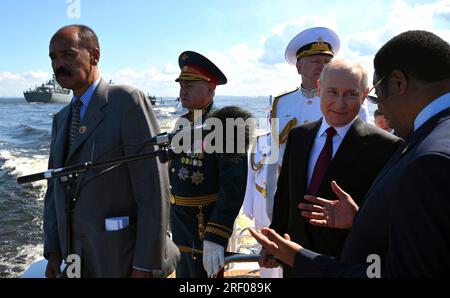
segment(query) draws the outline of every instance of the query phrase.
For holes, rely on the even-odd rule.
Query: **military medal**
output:
[[[197,170],[196,172],[193,172],[191,177],[192,183],[198,186],[203,183],[204,179],[205,179],[203,173],[202,173]]]
[[[189,176],[189,172],[186,167],[182,167],[179,169],[178,176],[180,180],[185,181]]]

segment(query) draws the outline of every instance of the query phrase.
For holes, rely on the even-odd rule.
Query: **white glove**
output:
[[[220,270],[224,267],[224,247],[220,245],[210,241],[205,240],[203,243],[203,265],[207,273],[208,277],[215,277]]]

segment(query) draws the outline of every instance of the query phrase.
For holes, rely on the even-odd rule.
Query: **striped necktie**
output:
[[[69,136],[68,152],[70,152],[71,147],[73,144],[78,133],[79,133],[80,121],[81,123],[80,114],[80,108],[82,104],[82,102],[80,99],[76,99],[74,103],[72,105],[72,111]]]

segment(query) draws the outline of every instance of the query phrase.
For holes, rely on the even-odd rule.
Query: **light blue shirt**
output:
[[[97,87],[101,79],[100,75],[99,78],[92,84],[89,87],[80,98],[82,104],[80,107],[80,120],[83,120],[84,115],[88,106]],[[73,96],[71,103],[73,105],[77,99],[76,96]]]
[[[414,123],[414,131],[415,131],[419,128],[427,121],[435,115],[444,110],[450,107],[450,91],[434,100],[430,103],[417,115],[415,120]]]

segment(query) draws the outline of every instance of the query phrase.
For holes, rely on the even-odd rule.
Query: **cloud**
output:
[[[259,61],[265,64],[271,65],[279,63],[285,63],[285,51],[286,47],[293,37],[300,33],[302,31],[309,27],[322,26],[328,27],[334,29],[336,28],[337,18],[335,14],[326,14],[319,18],[311,16],[294,18],[280,24],[272,28],[270,35],[262,37],[263,52]]]
[[[29,71],[21,73],[4,72],[0,72],[0,97],[19,97],[23,95],[23,91],[40,85],[50,78],[50,73],[40,70],[35,71]]]
[[[385,9],[385,20],[382,26],[378,28],[359,32],[341,36],[341,51],[339,58],[356,61],[360,63],[368,69],[370,80],[372,79],[373,69],[373,58],[379,48],[393,37],[403,32],[410,30],[425,30],[430,31],[438,35],[442,38],[448,41],[450,40],[450,28],[447,23],[441,24],[439,20],[443,15],[448,16],[450,13],[450,0],[443,0],[428,4],[423,4],[409,5],[405,0],[396,0],[393,4]]]
[[[137,69],[127,68],[118,70],[112,73],[102,73],[102,77],[109,81],[110,80],[115,84],[123,84],[135,86],[146,93],[160,97],[161,96],[176,96],[178,86],[174,81],[179,74],[179,70],[178,66],[170,63],[167,63],[162,69],[152,66],[146,69]]]

